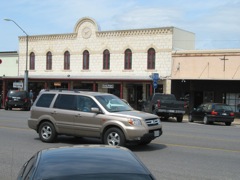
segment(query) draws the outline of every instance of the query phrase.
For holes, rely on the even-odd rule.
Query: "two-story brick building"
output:
[[[171,81],[167,78],[171,76],[172,60],[172,50],[185,49],[189,50],[194,49],[195,41],[195,35],[190,32],[173,27],[123,30],[107,31],[101,31],[95,21],[90,18],[82,18],[76,24],[72,33],[64,34],[37,35],[28,37],[29,75],[29,90],[31,89],[37,93],[42,89],[57,89],[61,88],[68,89],[79,89],[113,93],[114,94],[129,101],[134,107],[138,107],[138,99],[146,99],[153,91],[152,81],[151,77],[152,73],[158,73],[160,78],[156,92],[171,93]],[[26,64],[26,35],[19,37],[19,80],[23,81]],[[13,79],[11,77],[3,79],[3,83],[12,83]]]

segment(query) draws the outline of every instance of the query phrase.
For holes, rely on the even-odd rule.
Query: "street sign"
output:
[[[159,86],[158,85],[157,81],[154,81],[153,84],[154,89],[155,89]]]
[[[152,73],[152,77],[153,81],[155,81],[159,80],[159,74],[157,73]]]
[[[23,88],[23,83],[21,82],[13,82],[13,88]]]

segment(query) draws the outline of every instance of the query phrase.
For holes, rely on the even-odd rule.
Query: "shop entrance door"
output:
[[[128,87],[128,98],[127,100],[129,103],[134,109],[141,110],[142,106],[142,102],[143,96],[142,98],[143,90],[143,86],[141,85],[132,85]]]

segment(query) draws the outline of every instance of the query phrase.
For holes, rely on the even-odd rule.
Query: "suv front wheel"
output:
[[[39,128],[39,136],[42,141],[45,142],[49,143],[54,141],[56,137],[57,136],[56,131],[52,123],[48,122],[45,122],[41,124]]]
[[[118,128],[111,128],[107,130],[104,135],[104,144],[110,145],[113,146],[125,146],[125,137],[122,131]]]

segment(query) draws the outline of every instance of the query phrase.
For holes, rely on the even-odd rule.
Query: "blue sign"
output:
[[[159,79],[159,74],[157,73],[152,73],[152,78],[155,82],[156,81]]]
[[[158,86],[158,85],[157,81],[153,81],[153,86],[155,90]]]

